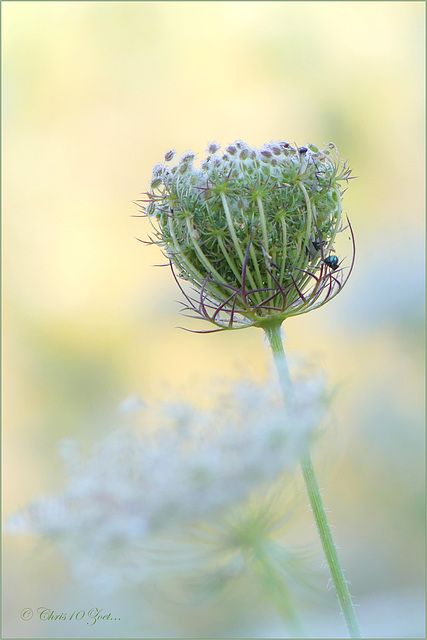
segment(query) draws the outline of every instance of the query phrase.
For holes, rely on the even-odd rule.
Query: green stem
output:
[[[323,548],[330,570],[339,603],[351,638],[361,638],[358,622],[351,597],[338,556],[326,515],[315,473],[308,449],[301,456],[301,465],[307,491]],[[282,342],[280,325],[276,323],[265,328],[266,333],[273,353],[284,398],[285,404],[292,398],[292,386]]]
[[[234,247],[240,259],[242,266],[245,261],[245,257],[241,247],[241,244],[238,238],[234,227],[233,218],[232,214],[228,205],[227,199],[224,193],[221,193],[221,198],[227,222],[231,237],[233,241]],[[254,289],[257,288],[251,272],[248,266],[246,268],[246,273],[249,281]]]
[[[269,341],[269,343],[273,353],[276,366],[285,404],[287,405],[292,395],[292,383],[286,359],[283,348],[281,333],[280,324],[271,324],[264,327],[264,329]]]
[[[269,254],[269,245],[268,240],[267,223],[262,199],[259,195],[257,198],[257,204],[259,211],[259,215],[260,213],[259,219],[261,223],[261,227],[262,231],[264,247],[265,251]],[[272,287],[272,280],[271,275],[267,272],[267,281],[270,288]]]

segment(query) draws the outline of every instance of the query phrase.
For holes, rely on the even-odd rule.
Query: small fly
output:
[[[325,264],[333,270],[335,271],[339,266],[339,260],[337,256],[335,255],[331,255],[324,259],[324,264]]]

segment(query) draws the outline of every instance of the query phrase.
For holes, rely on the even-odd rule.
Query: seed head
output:
[[[353,231],[348,221],[351,256],[346,261],[336,259],[334,245],[338,234],[344,231],[342,208],[342,183],[349,181],[351,171],[341,159],[337,148],[331,142],[322,151],[312,144],[302,147],[295,147],[284,141],[273,142],[256,149],[239,140],[227,146],[222,156],[218,143],[208,145],[208,154],[198,168],[194,165],[195,154],[187,151],[174,166],[169,161],[170,153],[166,154],[167,163],[155,166],[149,192],[142,210],[154,227],[154,234],[149,241],[160,246],[169,261],[175,278],[185,298],[184,311],[191,317],[200,317],[213,323],[220,330],[255,326],[264,328],[273,322],[278,325],[286,318],[307,312],[322,305],[341,291],[353,268],[355,249]],[[185,291],[177,278],[186,279],[193,285],[196,295]]]

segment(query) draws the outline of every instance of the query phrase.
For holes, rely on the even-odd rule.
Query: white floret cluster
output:
[[[159,535],[169,535],[199,521],[214,522],[220,513],[232,505],[243,501],[255,492],[264,490],[286,471],[292,471],[302,447],[321,421],[325,400],[323,380],[313,378],[295,386],[294,402],[284,409],[278,388],[270,382],[263,386],[252,383],[239,384],[232,392],[220,396],[215,409],[207,411],[182,402],[163,404],[155,408],[143,406],[138,412],[139,428],[121,428],[112,432],[85,457],[73,441],[62,442],[60,449],[67,475],[66,485],[58,495],[40,499],[25,510],[14,515],[8,522],[8,532],[41,534],[55,540],[67,555],[72,555],[72,567],[84,580],[90,574],[103,582],[103,569],[108,567],[110,583],[112,570],[138,581],[144,580],[144,544],[148,544]]]

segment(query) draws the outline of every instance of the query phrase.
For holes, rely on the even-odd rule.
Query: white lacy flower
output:
[[[163,404],[156,408],[133,402],[141,419],[138,429],[117,429],[95,446],[88,457],[82,457],[74,441],[61,442],[60,452],[64,460],[68,478],[66,486],[57,496],[40,499],[28,508],[9,519],[8,528],[10,532],[34,532],[52,537],[72,560],[73,569],[85,580],[96,578],[100,584],[115,586],[124,578],[142,582],[151,568],[146,551],[158,534],[169,536],[198,522],[214,522],[226,508],[240,503],[258,491],[263,495],[280,475],[293,469],[299,455],[300,448],[320,422],[325,400],[322,381],[314,379],[295,385],[295,400],[285,411],[278,387],[270,383],[264,386],[248,383],[240,384],[230,393],[219,397],[214,410],[202,411],[186,403]]]

